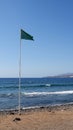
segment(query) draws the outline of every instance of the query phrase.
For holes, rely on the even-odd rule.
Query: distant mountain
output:
[[[67,74],[63,74],[52,76],[47,76],[47,78],[53,77],[56,78],[73,78],[73,73],[65,73]]]

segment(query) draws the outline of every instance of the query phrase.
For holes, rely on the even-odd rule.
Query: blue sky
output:
[[[73,0],[0,0],[0,77],[18,77],[19,65],[18,66],[19,60],[19,54],[20,34],[20,30],[21,28],[30,34],[33,35],[35,41],[32,41],[22,40],[22,77],[42,77],[50,75],[55,75],[69,72],[73,73]]]

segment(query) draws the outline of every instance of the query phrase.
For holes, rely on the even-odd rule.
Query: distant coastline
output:
[[[73,78],[73,73],[65,73],[67,74],[63,74],[51,76],[47,76],[46,78]]]

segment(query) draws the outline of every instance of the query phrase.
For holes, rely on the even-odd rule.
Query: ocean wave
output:
[[[60,95],[73,94],[73,90],[68,90],[70,91],[62,91],[48,92],[22,92],[20,93],[22,97],[23,96],[30,97],[41,96],[54,95]],[[0,98],[14,97],[18,96],[18,93],[6,93],[8,94],[3,93],[1,95],[0,93]]]
[[[64,84],[60,83],[55,83],[57,84],[54,83],[52,84],[45,84],[45,86],[50,87],[54,86],[52,87],[57,86],[57,87],[62,86],[60,87],[64,86],[62,87],[67,86],[73,86],[73,84],[69,83],[71,84],[67,83],[62,83]]]
[[[6,93],[8,94],[3,93],[1,95],[0,93],[0,98],[4,98],[11,97],[15,97],[17,95],[14,93]]]
[[[50,83],[52,84],[48,83],[46,84],[21,84],[21,88],[25,89],[26,88],[30,89],[31,88],[36,88],[41,87],[39,88],[44,87],[59,87],[62,86],[60,87],[69,86],[73,86],[73,84],[69,83],[71,84],[67,83],[69,84],[65,83],[66,84],[58,83]],[[18,89],[20,87],[17,85],[8,85],[4,86],[6,85],[2,86],[4,85],[0,86],[0,89]]]
[[[26,93],[28,92],[22,92],[22,95],[27,96],[31,96],[29,97],[36,96],[40,96],[53,95],[60,95],[69,94],[73,94],[73,90],[69,90],[71,91],[62,91],[50,92],[34,92],[28,93],[30,92]]]

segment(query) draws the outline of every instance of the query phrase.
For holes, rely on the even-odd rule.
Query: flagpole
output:
[[[19,55],[19,95],[18,99],[19,97],[18,104],[19,102],[18,111],[19,116],[21,113],[20,109],[21,111],[21,39],[32,40],[33,40],[33,36],[32,36],[29,34],[25,32],[21,29],[20,32],[20,42]]]
[[[21,91],[21,29],[20,32],[20,47],[19,51],[20,49],[19,56],[19,104],[18,113],[20,116],[20,110],[21,106],[20,103]]]

